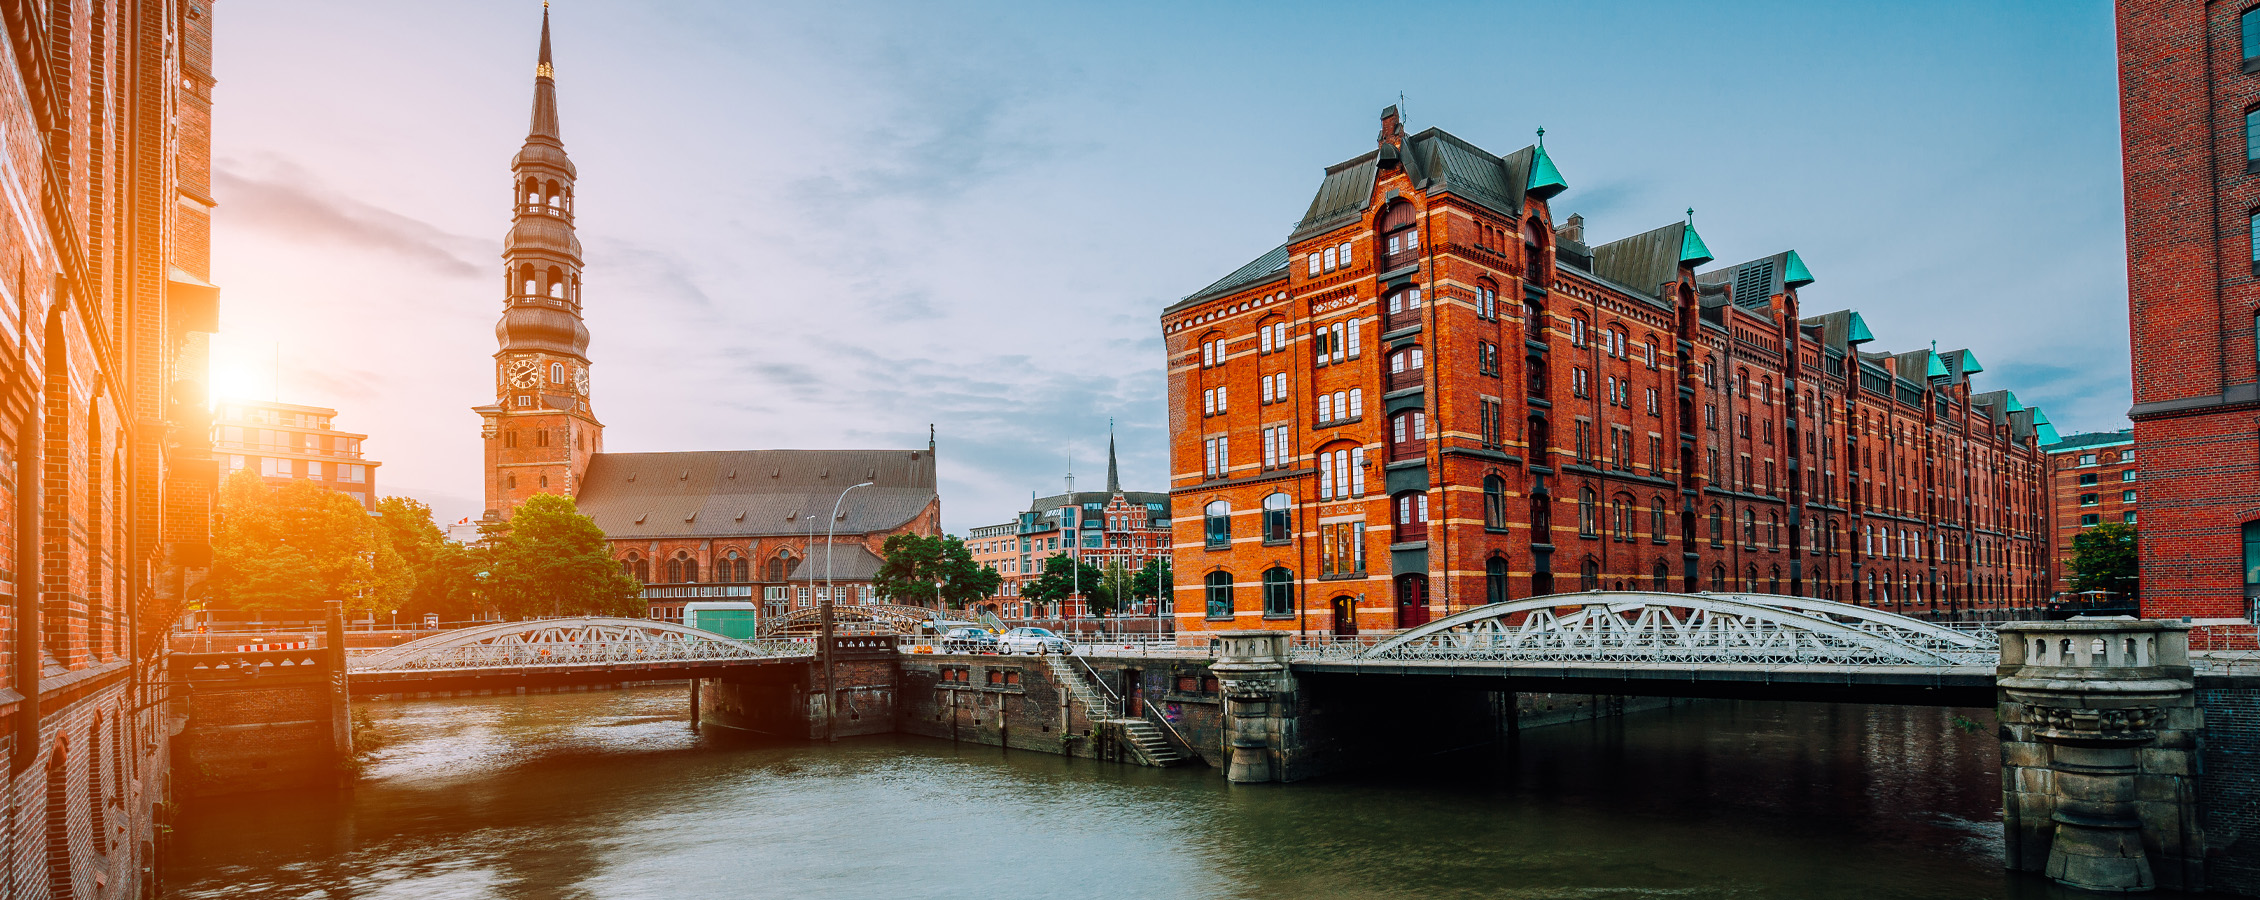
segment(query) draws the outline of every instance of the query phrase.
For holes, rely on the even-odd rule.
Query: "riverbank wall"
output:
[[[1102,723],[1061,679],[1079,677],[1104,695],[1133,704],[1133,712],[1167,722],[1171,744],[1188,756],[1219,770],[1228,765],[1225,696],[1208,658],[1082,655],[1073,658],[952,654],[904,654],[899,663],[896,731],[922,736],[1087,758],[1128,758],[1113,747]],[[1524,729],[1618,715],[1671,705],[1668,699],[1494,691],[1471,685],[1401,693],[1343,676],[1307,678],[1291,699],[1290,749],[1281,761],[1282,780],[1299,780],[1423,755],[1497,743]]]

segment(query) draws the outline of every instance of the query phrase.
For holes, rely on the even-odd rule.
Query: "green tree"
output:
[[[947,535],[930,537],[908,534],[897,534],[889,537],[882,547],[883,564],[873,580],[874,591],[896,602],[919,603],[940,599],[946,608],[959,608],[994,594],[1003,580],[997,572],[973,560],[970,550],[960,538]]]
[[[1158,601],[1166,597],[1172,589],[1172,576],[1168,560],[1165,556],[1151,559],[1135,573],[1130,582],[1129,595],[1131,600],[1149,600]]]
[[[466,561],[478,566],[470,576],[476,578],[483,603],[512,617],[571,615],[643,616],[645,611],[640,584],[614,561],[601,529],[587,516],[579,513],[571,497],[539,493],[518,506],[507,522],[483,525],[481,545],[468,552]]]
[[[1051,603],[1068,599],[1079,590],[1091,612],[1106,614],[1117,607],[1112,585],[1104,570],[1093,564],[1079,560],[1062,551],[1045,560],[1040,575],[1022,588],[1022,596],[1031,601]]]
[[[2113,596],[2133,600],[2138,598],[2137,528],[2123,523],[2109,523],[2085,530],[2073,538],[2070,585],[2073,591],[2108,590]]]
[[[460,621],[481,610],[475,573],[480,570],[476,550],[448,540],[437,526],[427,505],[410,498],[393,496],[379,499],[380,528],[413,577],[411,590],[396,608],[411,621],[427,613],[437,614],[445,621]]]
[[[271,489],[257,472],[237,471],[222,485],[218,531],[213,542],[212,603],[224,609],[313,609],[333,599],[356,611],[392,608],[410,592],[414,575],[364,507],[347,496],[299,479]]]

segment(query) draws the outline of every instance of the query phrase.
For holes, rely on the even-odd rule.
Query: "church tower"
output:
[[[545,2],[529,135],[513,162],[513,222],[504,245],[505,303],[496,331],[500,349],[495,355],[495,403],[475,408],[484,421],[486,517],[507,517],[517,504],[537,493],[576,494],[592,456],[602,450],[602,428],[590,406],[589,333],[581,317],[581,248],[573,226],[574,169],[560,137],[547,8]]]

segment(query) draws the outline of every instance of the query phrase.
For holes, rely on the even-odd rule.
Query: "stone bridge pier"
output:
[[[2121,617],[2013,624],[1998,629],[2002,651],[1997,677],[2002,748],[2006,865],[2015,870],[2041,873],[2063,885],[2093,891],[2199,890],[2205,886],[2205,847],[2199,798],[2199,754],[2205,716],[2196,703],[2186,624]]]

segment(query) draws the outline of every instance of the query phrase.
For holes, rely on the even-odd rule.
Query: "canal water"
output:
[[[679,688],[365,704],[381,743],[349,791],[238,796],[189,806],[178,820],[166,877],[170,898],[693,900],[700,898],[1479,898],[2040,898],[2057,892],[2000,871],[1998,753],[1989,711],[1714,701],[1524,732],[1517,747],[1401,761],[1383,771],[1286,785],[1231,786],[1209,768],[1148,769],[909,737],[861,738],[833,745],[784,743],[687,725],[687,690]]]

